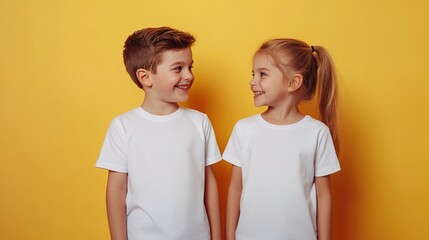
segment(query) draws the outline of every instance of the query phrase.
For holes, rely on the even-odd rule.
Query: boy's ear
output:
[[[138,70],[137,68],[136,74],[137,78],[142,86],[151,87],[153,83],[152,82],[151,76],[151,72],[145,69],[141,68],[139,68]]]
[[[299,90],[302,85],[303,80],[303,76],[300,74],[294,74],[289,82],[288,88],[289,92],[293,92]]]

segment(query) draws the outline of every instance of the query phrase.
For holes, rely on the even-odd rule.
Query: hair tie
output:
[[[312,52],[315,52],[314,46],[311,46]]]

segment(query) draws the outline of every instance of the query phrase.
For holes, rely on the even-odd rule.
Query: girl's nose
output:
[[[257,83],[256,82],[255,78],[252,78],[249,83],[251,87],[252,86],[256,86]]]

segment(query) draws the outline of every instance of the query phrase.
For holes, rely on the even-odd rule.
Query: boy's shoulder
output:
[[[169,116],[162,116],[152,115],[144,111],[141,107],[137,107],[137,108],[132,109],[121,114],[115,117],[114,120],[124,121],[143,118],[153,120],[157,120],[158,117],[163,118],[165,118],[164,117],[173,119],[181,115],[189,118],[198,119],[204,119],[208,118],[207,114],[204,113],[194,109],[189,108],[181,107],[174,113]]]
[[[184,112],[182,113],[189,115],[189,116],[198,117],[204,118],[208,116],[204,113],[194,109],[182,107],[180,109]]]
[[[180,110],[182,111],[182,115],[185,120],[186,118],[186,121],[195,123],[195,124],[199,125],[201,124],[205,126],[210,125],[210,121],[209,118],[206,113],[204,113],[194,109],[181,107]]]
[[[139,115],[138,111],[140,107],[138,107],[127,111],[120,114],[115,117],[114,116],[114,120],[123,120],[133,118],[138,116]]]
[[[180,118],[189,120],[191,122],[198,123],[198,122],[206,124],[210,121],[206,114],[197,110],[183,107],[181,107],[174,113],[167,116],[163,116],[151,115],[145,112],[142,108],[138,107],[137,108],[130,110],[119,115],[113,118],[112,122],[122,125],[134,124],[139,122],[144,121],[148,123],[153,122],[174,122]]]

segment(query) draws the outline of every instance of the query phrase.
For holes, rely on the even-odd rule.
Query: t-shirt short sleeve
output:
[[[112,121],[105,138],[103,145],[98,159],[96,163],[96,167],[103,168],[109,170],[125,173],[128,172],[127,168],[127,164],[126,157],[127,159],[126,150],[126,138],[124,128],[120,120],[116,118]]]
[[[221,160],[221,157],[216,138],[215,134],[210,121],[208,117],[206,116],[205,115],[203,125],[204,129],[205,141],[206,146],[205,147],[205,152],[206,166],[208,166],[213,164]]]
[[[315,176],[318,177],[329,175],[338,171],[341,169],[339,163],[336,153],[332,138],[330,132],[328,128],[321,132],[319,136],[316,156],[315,163]]]
[[[236,166],[241,167],[242,163],[242,150],[239,137],[239,126],[240,125],[236,124],[231,135],[223,154],[222,158],[228,162]]]

